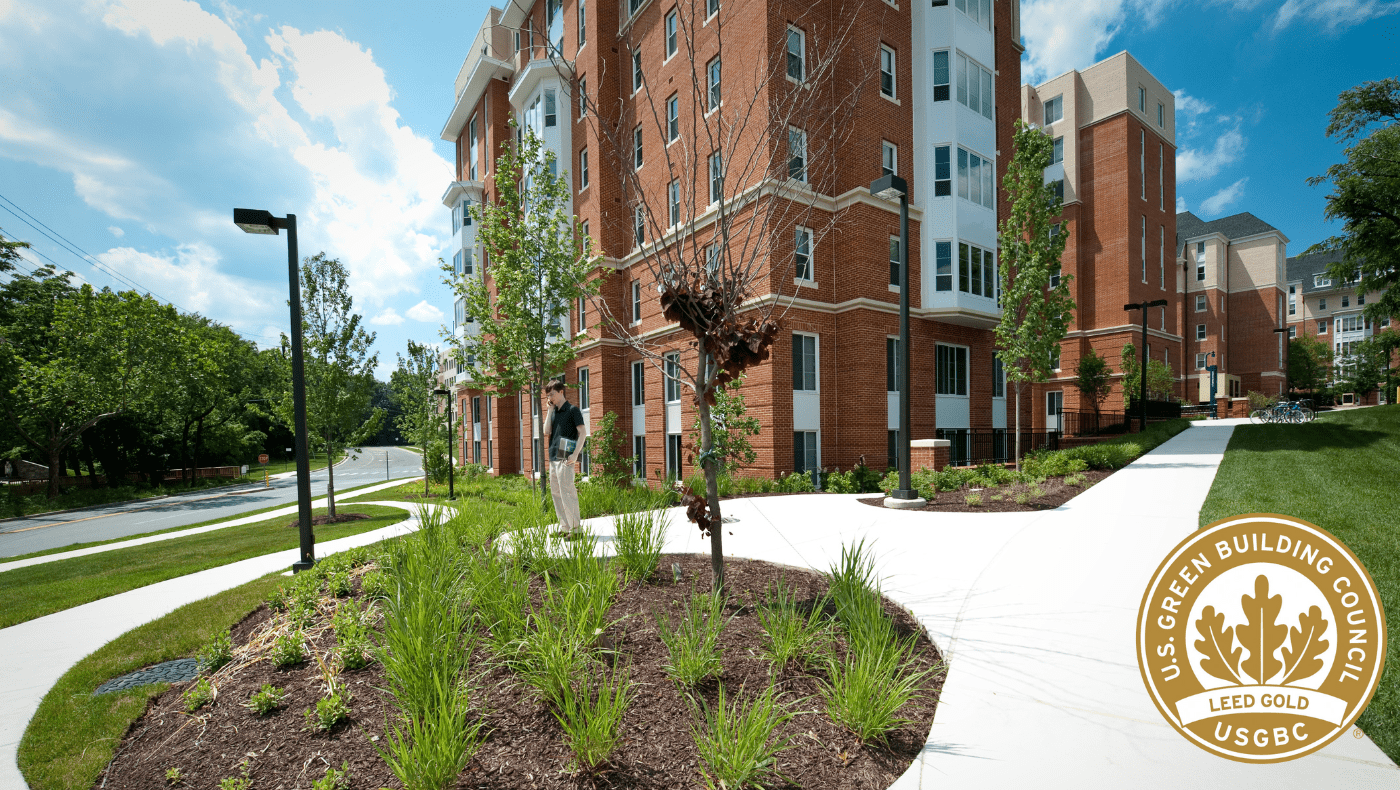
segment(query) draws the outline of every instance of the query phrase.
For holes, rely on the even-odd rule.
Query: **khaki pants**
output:
[[[581,531],[581,523],[575,479],[574,463],[566,459],[550,460],[550,486],[556,513],[561,529],[572,531]]]

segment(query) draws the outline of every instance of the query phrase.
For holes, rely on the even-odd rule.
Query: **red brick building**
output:
[[[805,90],[820,45],[844,37],[831,85],[869,84],[854,100],[854,122],[832,137],[821,112],[751,138],[727,155],[734,162],[754,147],[786,156],[788,186],[807,196],[809,224],[830,231],[804,240],[801,222],[771,228],[767,264],[750,302],[784,304],[771,360],[750,370],[743,390],[750,413],[762,422],[753,474],[851,467],[861,457],[874,468],[891,463],[900,406],[892,365],[898,333],[898,290],[891,256],[898,251],[898,206],[871,196],[869,183],[891,170],[909,181],[912,438],[953,438],[955,457],[974,437],[999,441],[1008,423],[1005,388],[993,359],[997,216],[1005,208],[998,190],[1009,154],[1013,120],[1019,115],[1019,3],[969,0],[865,6],[857,17],[843,4],[707,0],[693,5],[646,1],[539,0],[489,12],[456,79],[453,107],[441,136],[457,145],[457,176],[442,198],[453,211],[454,241],[449,253],[462,277],[491,277],[463,204],[492,198],[494,160],[511,138],[506,119],[515,115],[539,134],[575,183],[572,208],[600,253],[607,282],[599,298],[613,316],[636,317],[626,329],[677,355],[685,368],[696,364],[689,336],[664,320],[646,261],[650,252],[674,239],[671,230],[647,225],[639,243],[631,209],[640,196],[653,213],[666,209],[672,180],[686,196],[705,194],[706,174],[702,164],[679,174],[662,152],[700,149],[711,134],[750,107],[761,113],[791,91]],[[610,410],[630,436],[639,474],[694,472],[677,451],[695,423],[690,395],[597,323],[599,302],[574,308],[573,325],[582,328],[566,380],[593,429]],[[506,473],[529,469],[540,432],[523,397],[473,389],[467,372],[450,369],[463,419],[462,456]],[[635,178],[621,175],[616,139],[601,123],[637,124]],[[756,97],[745,95],[745,74],[771,62],[788,72]],[[697,227],[711,222],[717,205],[698,200],[684,210]],[[763,184],[724,182],[722,200]],[[458,305],[455,325],[463,337],[474,331]],[[821,140],[840,138],[840,146],[823,149]]]

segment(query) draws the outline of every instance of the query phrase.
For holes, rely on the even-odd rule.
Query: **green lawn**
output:
[[[295,515],[285,515],[269,520],[205,533],[7,571],[0,574],[0,628],[5,627],[164,580],[253,557],[298,547],[299,532],[288,524],[295,521]],[[408,517],[408,512],[394,508],[359,505],[352,507],[337,507],[338,511],[367,513],[371,518],[315,528],[318,543],[389,526]],[[324,508],[313,513],[324,514]]]
[[[239,587],[187,605],[159,619],[125,633],[79,662],[47,693],[26,729],[18,750],[18,765],[30,788],[37,790],[84,790],[93,786],[101,770],[108,764],[128,727],[145,709],[149,700],[169,687],[164,682],[100,696],[90,694],[103,682],[146,666],[192,655],[217,633],[229,628],[258,606],[284,579],[276,572]]]
[[[1237,426],[1200,515],[1200,526],[1238,514],[1256,512],[1280,513],[1309,521],[1336,535],[1358,556],[1374,580],[1390,619],[1387,650],[1389,658],[1377,693],[1357,724],[1394,760],[1400,763],[1400,501],[1395,484],[1400,478],[1400,404],[1321,414],[1315,422],[1301,425]]]
[[[296,463],[293,459],[274,461],[265,466],[255,463],[248,464],[249,470],[247,475],[237,479],[241,482],[263,482],[265,473],[271,475],[296,471]],[[324,454],[313,454],[309,462],[310,470],[315,471],[325,468],[328,464],[328,456]],[[341,453],[338,459],[343,459],[346,453]]]

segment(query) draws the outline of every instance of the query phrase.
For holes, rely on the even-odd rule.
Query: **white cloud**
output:
[[[1244,153],[1246,139],[1237,128],[1226,132],[1219,137],[1210,151],[1203,151],[1198,149],[1182,148],[1176,153],[1176,178],[1178,183],[1182,183],[1208,179],[1214,176],[1224,167],[1238,160]]]
[[[1198,123],[1201,117],[1212,109],[1212,105],[1200,99],[1190,96],[1182,89],[1173,91],[1175,108],[1176,130],[1178,138],[1193,136],[1196,131]]]
[[[1184,197],[1178,195],[1176,199],[1176,213],[1180,214],[1187,211],[1187,205]]]
[[[1372,19],[1400,12],[1400,3],[1375,0],[1309,0],[1305,2],[1298,0],[1286,0],[1277,12],[1270,32],[1277,34],[1295,22],[1307,22],[1324,25],[1330,34]]]
[[[125,233],[123,229],[117,226],[109,226],[108,229],[111,234],[119,238],[123,237]]]
[[[444,312],[424,299],[405,312],[407,317],[417,321],[426,322],[440,322],[446,317]]]
[[[375,325],[387,325],[396,326],[402,324],[405,319],[392,308],[387,308],[379,314],[369,319],[369,323]]]
[[[1022,32],[1026,45],[1026,66],[1021,77],[1030,84],[1037,84],[1072,69],[1083,69],[1095,63],[1130,15],[1136,24],[1148,29],[1156,25],[1169,7],[1176,4],[1176,0],[1023,0],[1021,10]]]
[[[1223,210],[1237,202],[1243,195],[1245,185],[1249,179],[1245,177],[1222,189],[1201,203],[1201,213],[1207,216],[1222,214]]]

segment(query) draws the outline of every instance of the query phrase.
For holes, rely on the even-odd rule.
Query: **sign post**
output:
[[[267,453],[260,454],[258,459],[260,464],[264,465],[265,487],[270,487],[270,479],[268,475],[267,465],[269,462],[269,457]]]

